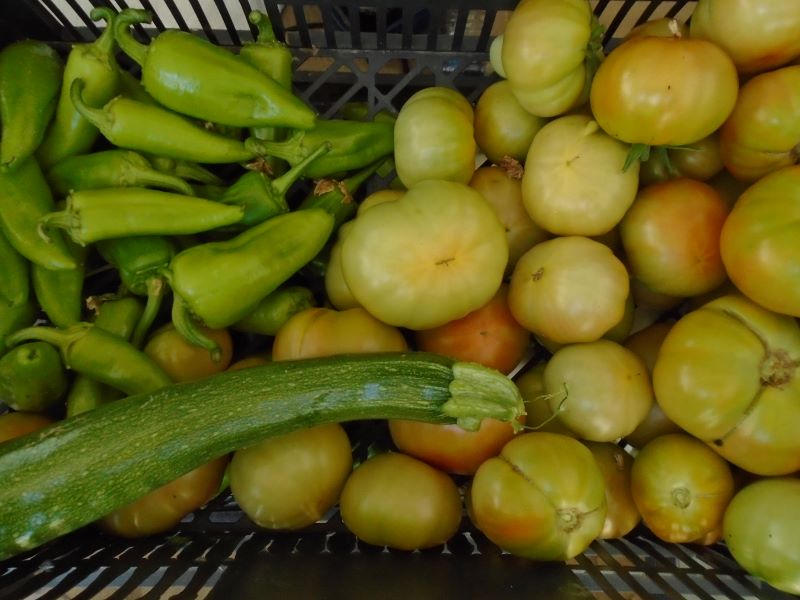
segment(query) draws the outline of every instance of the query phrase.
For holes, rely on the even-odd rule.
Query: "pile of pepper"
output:
[[[44,410],[67,393],[67,415],[80,413],[124,394],[148,392],[170,383],[169,378],[141,349],[152,328],[166,317],[185,339],[217,356],[220,350],[206,329],[232,327],[261,334],[272,332],[291,315],[291,306],[308,306],[310,290],[290,284],[293,276],[323,251],[336,228],[356,212],[351,196],[370,175],[391,165],[394,123],[393,118],[324,120],[292,92],[292,52],[276,39],[266,15],[254,10],[249,17],[259,36],[236,54],[188,32],[165,30],[145,45],[135,39],[130,27],[152,20],[146,10],[99,7],[90,12],[92,20],[105,20],[106,28],[94,42],[74,45],[65,59],[45,43],[33,40],[18,41],[0,50],[0,346],[0,402],[21,410]],[[321,186],[295,207],[290,207],[286,196],[300,177],[340,182]],[[112,272],[113,289],[89,290],[89,270]],[[116,59],[121,51],[141,67],[140,79],[121,68]],[[77,373],[70,383],[64,368]]]

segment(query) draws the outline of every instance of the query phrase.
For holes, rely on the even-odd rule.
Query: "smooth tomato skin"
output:
[[[479,192],[463,184],[444,181],[426,181],[410,189],[401,199],[375,206],[356,218],[343,243],[341,256],[344,278],[355,299],[375,317],[388,324],[415,330],[432,328],[464,316],[489,301],[501,284],[508,261],[508,243],[505,230],[493,209]]]
[[[234,453],[229,469],[231,492],[245,514],[259,526],[270,529],[293,530],[311,525],[323,516],[338,501],[341,490],[352,469],[352,453],[350,440],[340,424],[330,424],[310,428],[300,429],[284,435],[271,437],[255,445],[241,449]]]
[[[192,381],[223,372],[230,366],[233,353],[233,346],[231,336],[227,329],[212,329],[204,327],[200,328],[203,333],[218,344],[222,353],[218,361],[214,361],[208,351],[192,344],[184,339],[170,323],[158,329],[150,336],[143,349],[144,353],[156,362],[170,377],[175,382],[181,382]]]
[[[664,159],[664,155],[660,153],[651,153],[649,159],[641,163],[640,176],[640,184],[650,184],[679,177],[683,177],[700,181],[705,181],[715,176],[723,170],[724,164],[722,160],[719,133],[715,133],[685,147],[665,149],[669,164]]]
[[[557,118],[546,124],[535,137],[528,151],[522,183],[522,196],[525,207],[532,220],[545,230],[558,235],[572,235],[595,236],[607,233],[618,224],[635,199],[639,182],[639,163],[635,162],[626,170],[622,170],[630,147],[606,134],[589,115],[575,114]]]
[[[487,418],[482,420],[479,429],[473,432],[465,430],[456,424],[434,424],[415,421],[399,420],[389,420],[388,424],[391,437],[394,443],[400,451],[446,472],[463,475],[472,475],[484,461],[498,454],[502,448],[516,433],[510,423]]]
[[[365,198],[358,204],[357,215],[361,214],[365,211],[372,207],[382,203],[397,200],[405,194],[405,190],[387,189],[382,189],[374,192]]]
[[[339,310],[344,310],[360,306],[358,302],[354,297],[344,278],[341,256],[343,241],[353,224],[353,221],[349,221],[342,224],[337,233],[336,240],[331,248],[329,256],[329,260],[325,270],[324,281],[326,295],[333,307]]]
[[[630,434],[643,420],[650,410],[653,403],[653,392],[649,375],[642,360],[632,352],[619,344],[606,340],[598,340],[593,342],[568,345],[558,350],[547,363],[544,374],[544,382],[550,409],[558,414],[562,423],[576,433],[581,439],[600,442],[611,442]]]
[[[731,56],[740,73],[752,74],[773,69],[789,62],[800,54],[800,13],[794,0],[772,0],[768,2],[761,0],[700,0],[692,13],[690,31],[693,38],[706,39],[715,43]]]
[[[400,453],[389,452],[370,458],[355,469],[346,482],[340,498],[340,513],[345,526],[361,540],[370,544],[409,551],[442,545],[456,533],[461,522],[462,506],[457,487],[448,475],[421,461]]]
[[[553,433],[536,432],[519,435],[506,444],[499,457],[489,459],[480,466],[473,479],[469,492],[469,514],[476,527],[501,548],[515,555],[538,560],[567,560],[583,552],[602,531],[606,515],[605,483],[599,468],[588,448],[573,438]]]
[[[645,524],[656,536],[667,542],[680,543],[690,542],[701,538],[719,528],[726,508],[734,493],[734,481],[729,465],[704,443],[688,435],[679,433],[665,435],[654,439],[641,449],[634,460],[631,473],[631,492]]]
[[[507,156],[520,162],[524,161],[531,143],[537,133],[546,122],[544,118],[532,115],[522,107],[514,96],[509,81],[498,81],[486,88],[478,100],[474,114],[474,133],[477,144],[493,164],[500,165]]]
[[[744,192],[734,206],[722,229],[720,241],[722,259],[730,278],[739,290],[754,301],[772,311],[800,317],[800,231],[800,166],[785,168],[763,177]]]
[[[709,292],[721,284],[727,278],[720,252],[720,234],[728,214],[728,206],[711,186],[702,182],[682,178],[649,185],[641,189],[635,201],[620,223],[620,231],[631,274],[654,292],[677,297],[693,296]]]
[[[598,535],[598,539],[615,539],[623,537],[632,531],[640,521],[641,517],[634,501],[631,491],[631,471],[633,463],[633,457],[622,448],[614,443],[603,443],[584,441],[584,445],[591,451],[604,478],[606,489],[607,513],[602,532]]]
[[[517,378],[515,382],[523,398],[526,412],[526,428],[531,431],[556,433],[572,437],[577,437],[576,433],[571,430],[559,420],[558,414],[554,414],[549,405],[544,382],[544,373],[547,362],[541,362],[525,372]]]
[[[468,116],[461,105],[450,98],[434,95],[429,95],[412,102],[406,102],[398,115],[394,131],[394,154],[397,173],[404,186],[409,189],[423,181],[440,180],[467,183],[474,172],[477,146],[474,140],[472,110]]]
[[[228,367],[227,371],[232,371],[250,368],[269,364],[270,360],[266,356],[256,355],[245,357],[233,363]]]
[[[704,40],[645,36],[631,38],[613,50],[600,65],[591,86],[590,99],[593,114],[602,128],[612,136],[630,144],[665,145],[679,145],[690,144],[710,135],[723,124],[733,109],[736,102],[739,85],[736,67],[728,56],[714,44]]]
[[[623,345],[642,359],[651,377],[661,344],[672,327],[674,321],[668,322],[657,322],[629,336]],[[633,432],[625,436],[625,441],[636,448],[640,449],[653,439],[662,435],[681,432],[682,430],[666,416],[658,403],[654,401],[645,419],[636,428]]]
[[[480,167],[475,171],[468,185],[483,196],[494,210],[505,229],[509,248],[509,254],[506,273],[510,274],[519,258],[528,250],[538,243],[550,238],[550,234],[535,223],[530,217],[523,203],[521,181],[513,174],[498,166]]]
[[[339,311],[322,307],[316,307],[303,310],[289,318],[278,331],[273,341],[272,356],[273,361],[289,360],[318,357],[349,353],[368,353],[375,352],[404,351],[408,349],[407,341],[398,329],[381,322],[362,308],[355,308]]]
[[[736,562],[751,574],[762,579],[774,587],[790,594],[800,594],[800,546],[797,542],[800,537],[800,514],[797,509],[800,504],[800,479],[795,477],[761,479],[746,486],[736,494],[725,512],[723,523],[724,540]]]
[[[511,372],[523,358],[530,341],[530,333],[514,319],[508,306],[508,286],[503,284],[489,302],[464,317],[447,323],[436,328],[417,331],[415,335],[417,347],[421,350],[445,355],[466,362],[476,362],[500,371],[505,374]]]
[[[795,357],[800,356],[800,327],[795,319],[769,311],[740,295],[729,295],[717,299],[683,316],[672,328],[663,341],[653,372],[653,381],[656,398],[666,416],[690,434],[707,443],[724,458],[743,469],[759,475],[785,475],[800,470],[800,381]]]
[[[33,432],[43,428],[54,423],[53,419],[37,413],[20,411],[14,411],[0,415],[0,444]]]
[[[219,490],[228,460],[226,455],[203,465],[159,488],[103,517],[97,523],[103,530],[125,538],[139,538],[166,532],[174,528],[186,515],[202,507],[216,495]]]
[[[626,268],[607,246],[581,236],[564,236],[543,242],[533,247],[520,258],[512,274],[509,290],[509,306],[515,319],[535,335],[559,344],[594,341],[600,338],[623,318],[629,293],[629,277]]]
[[[733,111],[720,130],[721,156],[727,170],[736,178],[746,182],[754,182],[770,172],[797,163],[797,146],[800,141],[800,112],[797,108],[800,104],[800,65],[782,68],[759,75],[746,82],[742,87]]]
[[[557,3],[546,0],[527,0],[518,4],[509,19],[503,37],[501,52],[502,69],[518,102],[529,113],[542,117],[552,117],[566,112],[584,101],[587,73],[585,63],[587,49],[592,33],[592,10],[587,0],[565,0]]]
[[[689,37],[689,26],[683,23],[668,17],[663,17],[656,19],[651,19],[633,28],[625,37],[626,40],[636,37],[650,36],[665,37],[669,38],[674,36],[685,37]]]

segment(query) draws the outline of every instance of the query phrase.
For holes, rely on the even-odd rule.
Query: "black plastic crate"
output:
[[[267,532],[256,527],[227,494],[186,519],[169,535],[133,541],[115,538],[89,527],[0,564],[0,600],[160,598],[189,599],[375,599],[516,598],[556,600],[587,599],[721,599],[774,600],[790,598],[743,572],[721,543],[710,547],[667,544],[656,539],[641,526],[623,540],[597,541],[586,552],[567,563],[536,563],[501,552],[464,518],[461,531],[443,547],[409,553],[366,545],[346,530],[335,510],[317,524],[300,532]],[[93,39],[99,31],[87,16],[92,6],[143,7],[154,13],[153,27],[136,27],[143,41],[168,27],[185,28],[224,46],[237,46],[255,37],[245,17],[252,8],[266,10],[278,34],[291,46],[296,58],[296,91],[325,116],[332,116],[349,100],[367,101],[373,113],[383,109],[398,110],[413,91],[432,84],[458,88],[473,102],[494,79],[488,64],[488,46],[517,0],[370,0],[366,2],[238,0],[111,0],[0,0],[0,43],[30,37],[48,41],[66,52],[71,42]],[[606,29],[605,43],[610,48],[636,24],[663,16],[689,19],[695,2],[688,0],[592,0],[592,6]]]

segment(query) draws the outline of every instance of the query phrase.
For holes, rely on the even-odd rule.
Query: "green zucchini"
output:
[[[484,417],[511,421],[516,427],[525,408],[516,385],[497,371],[472,363],[462,363],[437,355],[416,352],[342,356],[281,362],[217,375],[200,381],[171,385],[152,393],[132,396],[76,416],[0,446],[0,561],[90,523],[208,461],[276,434],[325,423],[367,419],[408,419],[439,423],[455,423],[474,431]]]

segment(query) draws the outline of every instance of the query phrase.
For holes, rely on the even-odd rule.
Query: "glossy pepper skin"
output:
[[[290,49],[283,43],[276,38],[268,17],[260,11],[251,11],[248,16],[248,21],[257,28],[258,33],[255,41],[244,44],[239,53],[240,57],[266,75],[270,77],[287,90],[292,90],[293,68],[292,70],[293,56]],[[288,132],[285,128],[265,127],[255,127],[250,129],[250,134],[257,139],[272,141],[279,141],[284,140]],[[265,169],[271,176],[277,176],[285,172],[287,168],[287,163],[275,157],[264,157]]]
[[[204,39],[186,32],[175,30],[163,31],[146,46],[135,40],[130,31],[130,24],[150,22],[150,14],[140,9],[126,9],[120,13],[115,26],[115,36],[121,50],[142,67],[142,83],[146,91],[159,103],[172,110],[202,120],[225,125],[244,127],[261,126],[278,126],[307,129],[313,126],[316,118],[314,111],[281,85],[240,58]]]
[[[108,7],[96,7],[89,13],[92,20],[104,19],[107,27],[94,42],[74,45],[69,53],[64,70],[60,94],[54,117],[43,140],[36,153],[41,167],[46,170],[52,165],[67,157],[85,153],[91,149],[99,134],[98,130],[77,111],[70,97],[71,82],[80,77],[85,83],[84,99],[87,104],[94,107],[103,106],[119,92],[120,70],[115,57],[116,44],[113,33],[113,23],[117,13]]]
[[[83,101],[82,95],[85,84],[82,79],[75,79],[71,86],[70,93],[74,106],[83,117],[97,128],[108,141],[119,147],[181,160],[217,164],[243,162],[251,159],[256,155],[253,151],[246,149],[243,142],[213,133],[182,116],[160,106],[143,103],[118,95],[101,108],[93,108]]]
[[[31,262],[50,269],[75,269],[76,263],[70,252],[62,235],[58,231],[46,241],[39,233],[39,221],[42,217],[55,209],[55,205],[52,193],[35,157],[30,157],[12,171],[0,172],[0,226],[8,241],[20,254]]]
[[[302,161],[278,178],[271,180],[268,175],[260,171],[251,171],[243,175],[226,190],[218,200],[225,204],[242,206],[244,210],[244,216],[236,227],[245,228],[261,223],[271,217],[287,212],[289,208],[285,196],[289,189],[305,172],[316,159],[330,151],[330,146],[324,142],[312,152]]]
[[[144,104],[159,105],[144,89],[139,79],[127,70],[120,69],[119,73],[120,77],[119,86],[119,91],[121,95]]]
[[[0,229],[0,304],[9,307],[15,307],[26,303],[29,297],[30,288],[29,267],[28,261],[21,256],[8,241]]]
[[[58,352],[53,346],[44,342],[30,342],[15,347],[0,358],[0,401],[16,410],[42,412],[54,406],[67,390],[68,384],[67,376]]]
[[[300,286],[293,285],[280,287],[261,300],[252,312],[232,325],[234,330],[269,336],[274,336],[285,322],[293,315],[303,310],[316,306],[316,302],[313,293],[307,288]]]
[[[118,270],[122,284],[132,293],[147,298],[145,309],[135,329],[131,335],[131,342],[136,348],[140,347],[158,314],[167,289],[167,284],[164,274],[176,252],[175,246],[169,238],[161,236],[129,236],[99,241],[96,247],[103,258]]]
[[[94,326],[128,341],[141,318],[143,311],[142,303],[133,296],[125,296],[117,299],[108,299],[98,303],[95,308],[97,312],[94,322]],[[66,402],[66,417],[92,410],[98,406],[120,398],[122,393],[86,375],[79,374],[74,379],[67,395]]]
[[[75,191],[68,196],[65,210],[47,214],[38,221],[44,236],[49,236],[54,228],[65,229],[74,242],[83,245],[94,243],[100,240],[139,235],[183,235],[203,232],[237,223],[243,218],[244,210],[239,206],[231,206],[196,197],[137,187],[125,187]]]
[[[223,179],[207,169],[198,164],[182,160],[177,160],[170,158],[150,154],[145,157],[155,169],[162,173],[176,177],[183,180],[201,183],[220,185],[224,183]]]
[[[117,187],[153,187],[188,195],[194,195],[192,188],[188,183],[179,177],[163,173],[152,166],[149,160],[137,152],[129,150],[113,149],[64,158],[46,171],[45,176],[53,192],[60,196],[65,196],[73,191]]]
[[[6,343],[7,336],[21,329],[31,326],[35,322],[37,314],[37,308],[31,297],[27,301],[14,307],[10,307],[4,303],[0,303],[0,357],[9,349]]]
[[[170,283],[174,293],[172,318],[176,329],[189,341],[216,353],[218,346],[193,326],[190,315],[197,317],[207,326],[213,328],[228,327],[250,314],[265,297],[275,290],[315,256],[323,248],[333,229],[333,217],[322,209],[308,209],[279,215],[247,230],[230,240],[201,244],[177,254],[172,261],[170,269]]]
[[[2,133],[0,137],[0,170],[15,169],[36,151],[42,141],[55,111],[63,73],[63,62],[55,50],[42,41],[24,40],[7,45],[0,53],[0,121],[2,125]]]
[[[163,370],[145,354],[123,339],[88,323],[80,323],[64,329],[41,326],[24,328],[7,337],[5,342],[10,346],[30,340],[44,341],[58,348],[66,368],[93,378],[98,381],[113,387],[128,395],[151,392],[171,384],[171,380]]]
[[[53,325],[63,328],[80,322],[82,317],[84,280],[85,276],[85,265],[88,249],[68,240],[67,245],[76,263],[76,267],[72,269],[51,270],[35,264],[31,265],[31,278],[36,299],[39,305]]]
[[[306,176],[316,179],[344,173],[351,170],[363,168],[391,154],[394,148],[394,124],[386,122],[365,122],[338,120],[319,120],[312,130],[304,131],[296,131],[284,142],[271,142],[249,138],[245,142],[246,147],[259,156],[273,156],[284,159],[293,166],[305,159],[314,148],[327,141],[332,145],[331,151],[323,157],[316,159],[305,172]]]

